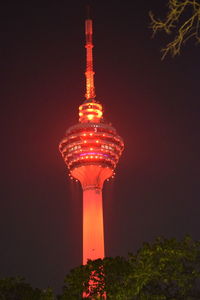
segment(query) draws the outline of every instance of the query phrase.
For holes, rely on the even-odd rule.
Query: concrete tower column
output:
[[[103,212],[102,193],[102,189],[94,186],[92,187],[86,187],[83,191],[83,264],[86,264],[88,259],[94,260],[98,258],[104,258],[105,254],[104,247],[104,231]]]

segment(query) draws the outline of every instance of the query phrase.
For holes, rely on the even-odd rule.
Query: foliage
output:
[[[65,278],[64,282],[65,284],[63,288],[63,292],[62,296],[59,296],[58,299],[61,300],[68,300],[66,299],[77,300],[82,299],[82,294],[84,289],[86,292],[88,288],[88,284],[90,274],[89,269],[89,264],[86,264],[88,265],[78,267],[72,270],[71,271]]]
[[[0,300],[38,300],[40,296],[40,290],[37,289],[35,290],[28,284],[24,282],[24,279],[20,277],[10,277],[12,278],[8,278],[0,279]]]
[[[103,264],[101,258],[93,261],[89,259],[87,265],[81,266],[74,269],[66,276],[65,280],[65,284],[63,288],[63,295],[58,300],[69,300],[67,299],[75,300],[87,298],[88,293],[93,299],[97,299],[102,298],[105,290],[105,275],[103,271]],[[86,293],[84,298],[83,293]],[[92,286],[91,284],[92,281]]]
[[[168,12],[164,20],[159,19],[155,18],[153,13],[150,12],[151,23],[150,27],[151,27],[153,31],[153,36],[159,31],[163,31],[167,34],[174,34],[174,37],[170,43],[169,43],[161,50],[162,54],[162,59],[164,59],[166,55],[170,52],[173,57],[180,53],[181,48],[184,43],[189,39],[193,37],[198,42],[200,42],[200,33],[199,29],[200,15],[200,0],[168,0]]]
[[[106,291],[107,299],[114,300],[168,300],[181,300],[185,299],[189,300],[200,299],[200,289],[198,289],[198,280],[200,277],[200,243],[193,241],[191,238],[187,237],[180,242],[175,239],[170,239],[158,238],[152,245],[147,243],[134,255],[130,253],[127,259],[121,257],[100,259],[95,261],[88,261],[88,265],[75,268],[71,273],[66,276],[63,290],[63,294],[60,298],[61,300],[72,299],[84,299],[83,292],[90,295],[89,299],[102,299]],[[92,282],[91,289],[88,285]]]
[[[54,298],[51,290],[49,289],[41,291],[40,289],[33,289],[29,284],[25,283],[24,279],[20,277],[9,277],[11,278],[6,278],[0,279],[0,300],[53,300]]]
[[[94,261],[89,260],[86,266],[80,266],[74,269],[66,276],[62,294],[55,299],[60,300],[99,299],[105,299],[105,293],[107,300],[195,300],[200,299],[200,242],[194,241],[189,237],[185,237],[181,242],[174,239],[157,238],[153,244],[146,243],[140,248],[136,254],[129,254],[127,258],[120,257],[99,259]],[[20,277],[0,279],[0,300],[55,300],[51,289],[42,290],[33,288]]]
[[[53,292],[51,288],[46,288],[48,289],[45,289],[41,291],[40,300],[54,300],[54,297]]]
[[[127,288],[131,293],[132,299],[152,299],[177,299],[200,299],[200,291],[197,293],[196,289],[197,285],[197,280],[200,276],[200,264],[199,260],[200,254],[200,242],[194,242],[191,238],[187,237],[179,243],[176,239],[171,239],[169,240],[161,238],[157,239],[152,245],[145,243],[135,256],[130,254],[129,259],[132,269],[131,274],[127,280]],[[196,295],[196,298],[189,298]]]

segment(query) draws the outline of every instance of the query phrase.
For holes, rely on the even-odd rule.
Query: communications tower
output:
[[[92,22],[92,18],[87,18],[85,22],[86,47],[86,90],[85,99],[79,107],[79,123],[72,126],[67,130],[65,136],[60,143],[59,149],[68,168],[70,177],[79,180],[82,186],[83,194],[83,264],[86,264],[88,259],[93,259],[104,258],[105,254],[104,245],[104,230],[103,219],[102,190],[104,181],[113,176],[116,166],[124,148],[124,144],[122,139],[117,133],[114,127],[109,124],[104,122],[102,105],[96,99],[94,81],[93,61]]]

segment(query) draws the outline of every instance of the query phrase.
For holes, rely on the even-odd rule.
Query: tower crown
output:
[[[79,106],[79,120],[81,123],[92,122],[97,123],[101,121],[103,113],[102,110],[102,105],[95,100],[96,94],[95,96],[94,75],[95,73],[93,69],[93,39],[92,37],[93,33],[92,20],[88,17],[85,22],[85,32],[86,42],[85,46],[86,50],[86,69],[85,73],[86,81],[86,93],[85,95],[86,99],[83,104]]]
[[[93,32],[92,21],[89,17],[85,22],[85,28],[86,42],[85,46],[86,50],[86,69],[85,73],[86,81],[86,89],[85,100],[79,107],[79,123],[71,127],[66,131],[66,135],[61,142],[59,147],[66,164],[69,170],[71,176],[81,181],[82,185],[84,184],[88,185],[88,178],[98,181],[97,185],[102,185],[104,180],[112,176],[116,166],[124,148],[123,140],[117,133],[114,127],[109,124],[106,124],[103,120],[103,109],[101,104],[95,100],[94,74],[93,65],[93,47],[92,36]]]

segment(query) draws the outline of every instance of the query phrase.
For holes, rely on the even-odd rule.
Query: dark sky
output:
[[[79,184],[69,182],[67,171],[58,149],[58,145],[67,128],[78,121],[78,107],[84,99],[85,90],[84,85],[85,54],[84,45],[84,1],[12,1],[1,2],[0,13],[1,37],[0,71],[1,127],[1,155],[0,268],[1,276],[23,275],[33,286],[41,287],[52,286],[57,290],[61,288],[65,274],[72,268],[81,264],[82,254],[81,242],[82,206],[81,190]],[[200,141],[199,137],[200,125],[199,79],[200,55],[200,47],[190,42],[184,47],[181,56],[161,61],[159,50],[166,41],[164,35],[158,35],[155,39],[151,38],[148,14],[150,9],[159,15],[164,15],[166,1],[117,1],[92,1],[94,21],[94,34],[95,79],[97,98],[104,106],[105,118],[111,122],[125,141],[125,150],[118,166],[115,180],[111,183],[106,183],[104,193],[105,239],[107,256],[125,255],[129,252],[134,252],[146,241],[152,241],[159,235],[181,238],[188,233],[195,239],[200,239],[200,185]]]

